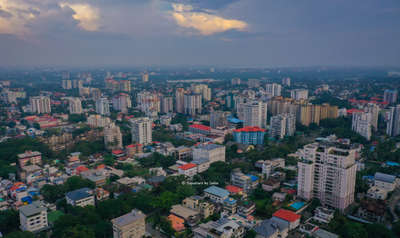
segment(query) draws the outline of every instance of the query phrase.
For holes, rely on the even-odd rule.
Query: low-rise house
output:
[[[388,194],[388,190],[382,188],[377,186],[373,186],[369,188],[366,194],[367,197],[373,199],[377,199],[384,200],[386,199]]]
[[[292,230],[299,226],[300,222],[301,215],[297,214],[294,212],[284,209],[280,209],[274,213],[272,219],[277,220],[275,219],[281,220],[287,222],[290,231],[291,230]]]
[[[266,219],[268,220],[264,220],[253,229],[257,233],[256,238],[284,238],[288,236],[289,228],[288,223],[280,220]]]
[[[334,217],[334,210],[323,207],[317,207],[314,211],[314,216],[311,218],[319,222],[328,224]]]
[[[285,193],[275,192],[274,194],[273,192],[272,198],[274,201],[278,201],[281,202],[285,201],[286,197],[286,194]]]
[[[38,201],[34,201],[34,202],[28,205],[20,207],[19,209],[20,225],[21,230],[26,231],[34,232],[38,232],[48,228],[47,211],[47,209],[42,202]]]
[[[385,202],[381,200],[367,199],[363,199],[365,200],[361,200],[359,209],[357,210],[356,215],[356,216],[360,218],[368,221],[373,222],[383,223],[384,221],[386,206]]]
[[[379,188],[384,189],[390,192],[394,190],[396,188],[397,184],[396,177],[392,175],[376,172],[374,178],[374,185]]]
[[[262,184],[262,189],[265,191],[270,192],[274,190],[279,188],[280,186],[280,181],[276,179],[270,178],[263,183]]]
[[[193,230],[193,232],[194,238],[240,238],[244,237],[245,233],[245,228],[239,224],[231,220],[224,218],[219,219],[221,220],[215,221],[210,221],[206,223],[201,224]]]
[[[232,185],[228,185],[224,188],[229,191],[231,195],[237,195],[235,194],[242,195],[243,193],[243,188],[241,188],[237,186]]]
[[[184,175],[188,177],[192,177],[197,174],[198,171],[196,170],[198,169],[196,164],[192,163],[187,163],[187,164],[179,166],[178,168],[178,172],[180,175]]]
[[[232,172],[231,177],[231,181],[232,185],[237,186],[241,188],[243,188],[244,192],[248,193],[256,188],[258,184],[258,177],[253,175],[247,174],[247,175],[241,172],[240,169],[236,169]]]
[[[213,214],[214,214],[215,208],[215,206],[211,203],[204,201],[202,197],[196,195],[184,199],[182,203],[183,206],[200,212],[200,215],[204,218],[206,218]]]
[[[181,205],[173,205],[170,211],[170,213],[181,218],[185,220],[186,224],[187,224],[190,226],[192,226],[196,224],[200,219],[200,215],[198,211],[185,207]]]
[[[229,195],[229,191],[226,190],[222,188],[216,186],[213,186],[206,188],[204,191],[205,196],[209,198],[210,200],[218,203],[222,203]]]
[[[186,229],[184,223],[185,225],[185,220],[173,214],[170,214],[168,217],[168,219],[171,223],[172,228],[177,232],[180,232]]]
[[[127,186],[131,187],[137,185],[143,184],[147,181],[144,178],[136,176],[137,177],[128,178],[130,177],[124,177],[117,180],[116,181],[118,184]]]
[[[192,158],[192,148],[184,146],[180,146],[176,148],[175,149],[175,157],[179,160],[187,160],[191,158]]]
[[[249,200],[242,200],[237,204],[239,204],[237,212],[240,216],[247,218],[248,217],[256,211],[255,203]]]
[[[146,216],[140,211],[135,209],[131,211],[131,212],[124,215],[111,220],[111,221],[113,225],[113,238],[141,238],[145,235],[146,231],[145,226],[145,220]]]
[[[66,198],[67,204],[69,204],[73,206],[77,206],[84,207],[90,205],[94,206],[95,205],[95,201],[93,192],[91,189],[87,188],[83,188],[79,189],[66,193]]]
[[[223,209],[226,214],[231,215],[236,213],[237,211],[237,200],[234,199],[230,197],[229,197],[223,201]]]

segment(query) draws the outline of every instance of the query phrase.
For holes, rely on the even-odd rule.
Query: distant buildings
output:
[[[287,78],[283,78],[282,81],[282,85],[284,85],[290,87],[291,85],[291,78],[289,77],[285,77]]]
[[[301,160],[298,163],[298,196],[304,199],[309,200],[313,198],[318,198],[323,205],[329,207],[344,210],[354,201],[355,183],[357,166],[355,160],[357,149],[348,142],[344,142],[330,138],[304,146],[299,152]]]
[[[66,200],[67,204],[69,204],[73,206],[77,206],[84,207],[89,205],[94,206],[95,204],[95,200],[94,195],[92,190],[88,188],[83,188],[79,189],[66,193]]]
[[[280,115],[273,116],[271,117],[270,122],[270,128],[269,132],[271,137],[282,139],[286,136],[293,136],[295,132],[296,128],[296,119],[294,114],[278,114]]]
[[[143,118],[136,118],[130,119],[131,130],[132,136],[132,141],[133,143],[137,143],[145,145],[152,143],[152,120],[146,117],[141,117]]]
[[[392,90],[386,89],[384,92],[384,96],[383,100],[386,102],[388,102],[390,104],[395,104],[397,102],[398,92],[397,90]]]
[[[308,90],[306,89],[293,89],[295,90],[291,90],[291,98],[295,100],[307,100],[308,98]]]
[[[233,134],[235,142],[242,144],[250,144],[255,145],[264,144],[265,129],[264,129],[257,127],[246,127],[238,129],[237,129],[233,131]]]
[[[140,211],[135,209],[131,211],[131,212],[124,215],[111,220],[111,222],[113,225],[113,238],[141,238],[145,235],[146,231],[145,226],[146,228],[145,220],[146,216]]]
[[[111,123],[105,127],[104,130],[104,141],[106,148],[111,150],[118,149],[122,149],[122,134],[119,127],[114,124],[116,123]]]
[[[146,73],[143,73],[142,76],[142,82],[148,82],[149,80],[149,75],[146,71]]]
[[[266,87],[266,92],[269,96],[273,97],[277,96],[281,96],[281,94],[282,86],[279,84],[273,83],[271,84],[267,84]]]
[[[110,107],[109,102],[107,98],[103,97],[104,98],[98,98],[100,99],[96,100],[96,106],[95,104],[96,109],[96,113],[100,114],[101,115],[109,115],[110,113]]]
[[[20,226],[21,230],[25,231],[34,232],[38,232],[48,228],[47,211],[47,209],[41,201],[35,201],[31,203],[31,204],[23,206],[19,208]]]
[[[146,91],[143,91],[137,94],[137,102],[139,109],[143,112],[148,116],[155,116],[159,113],[161,108],[159,96],[155,93],[150,92]]]
[[[30,98],[30,104],[32,113],[42,114],[47,113],[51,113],[51,102],[49,97],[45,96],[36,96]]]
[[[202,96],[202,100],[206,101],[210,101],[211,99],[211,89],[207,86],[209,85],[203,84],[192,84],[191,87],[192,92],[195,94],[201,94]]]
[[[72,81],[68,79],[64,79],[63,81],[62,79],[62,88],[66,90],[72,89]]]
[[[390,136],[396,136],[400,135],[400,104],[394,107],[390,107],[389,112],[389,117],[387,123],[386,134]]]
[[[80,99],[76,97],[73,97],[69,99],[69,110],[70,114],[82,114],[83,110],[82,109],[82,104]]]
[[[352,115],[352,130],[359,134],[368,140],[372,139],[371,138],[372,132],[372,123],[371,125],[372,117],[372,113],[362,112],[354,112]]]

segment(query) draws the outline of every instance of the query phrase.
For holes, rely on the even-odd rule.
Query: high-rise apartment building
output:
[[[112,101],[114,110],[120,111],[125,113],[128,112],[128,108],[131,108],[132,105],[131,100],[129,95],[125,93],[121,93],[113,97]]]
[[[90,115],[87,119],[87,124],[91,127],[104,127],[111,123],[111,122],[110,118],[101,116],[102,115]]]
[[[189,115],[194,116],[198,114],[201,114],[202,110],[202,95],[200,94],[188,94],[184,95],[184,113]]]
[[[191,91],[195,94],[201,94],[204,101],[210,101],[211,99],[211,89],[205,84],[192,84],[191,87]]]
[[[72,81],[68,79],[64,79],[63,81],[62,79],[62,88],[66,90],[72,89]]]
[[[243,126],[254,126],[262,128],[266,128],[267,124],[267,104],[263,102],[259,101],[256,101],[247,103],[241,105],[243,113]]]
[[[295,90],[291,90],[291,98],[295,100],[304,100],[308,99],[308,90],[306,89],[293,89]]]
[[[301,160],[298,163],[298,196],[304,199],[309,200],[315,198],[319,199],[323,206],[344,210],[354,201],[355,184],[357,167],[355,160],[358,149],[347,140],[337,140],[335,136],[331,138],[325,138],[312,144],[308,144],[298,151]]]
[[[384,92],[384,101],[390,103],[388,104],[393,104],[397,102],[398,92],[397,90],[392,90],[386,89]]]
[[[34,96],[36,97],[31,97],[30,100],[31,111],[34,113],[40,114],[45,113],[51,113],[51,102],[49,97],[45,96]]]
[[[248,79],[248,82],[247,80],[248,87],[252,88],[256,88],[260,87],[260,80],[258,79]]]
[[[224,127],[228,125],[228,123],[227,118],[230,113],[229,112],[221,111],[211,111],[210,116],[210,127],[216,129],[214,128],[220,127]]]
[[[173,112],[173,97],[171,96],[163,96],[161,99],[161,113],[165,113],[165,114]]]
[[[377,131],[378,127],[378,123],[379,117],[380,107],[378,105],[370,103],[364,109],[364,111],[370,113],[371,115],[371,120],[370,122],[374,131]]]
[[[110,113],[110,107],[109,102],[107,98],[103,97],[104,98],[98,98],[100,99],[96,100],[96,106],[95,104],[96,109],[96,113],[100,114],[101,115],[109,115]]]
[[[143,118],[136,118],[130,119],[131,130],[132,138],[132,143],[141,144],[146,145],[152,143],[152,125],[153,123],[151,119],[146,117],[141,117]]]
[[[400,104],[394,107],[390,107],[389,112],[389,117],[387,123],[387,125],[386,134],[390,136],[396,136],[400,135]]]
[[[184,98],[185,92],[184,88],[177,88],[175,94],[175,105],[176,103],[175,109],[177,113],[184,113]]]
[[[269,132],[271,137],[275,137],[281,139],[285,137],[286,136],[293,136],[295,132],[296,126],[296,119],[294,114],[278,114],[280,115],[273,116],[271,117],[270,122],[270,128]]]
[[[121,149],[123,148],[122,139],[122,134],[119,127],[114,124],[116,123],[109,123],[104,129],[104,141],[106,148],[112,150],[117,149]]]
[[[372,132],[372,123],[371,125],[372,117],[372,113],[364,112],[354,112],[352,116],[352,130],[359,134],[368,140],[372,139],[371,138]]]
[[[282,86],[279,84],[274,83],[270,84],[267,84],[266,87],[266,93],[272,97],[278,96],[282,96],[281,95]]]
[[[160,100],[159,96],[155,93],[150,92],[146,91],[143,91],[137,94],[137,102],[139,109],[147,115],[149,116],[155,114],[153,115],[157,115],[160,111]]]
[[[81,114],[83,111],[81,101],[80,99],[76,97],[73,97],[69,99],[69,110],[70,114]]]
[[[232,78],[231,80],[231,84],[234,85],[240,85],[241,83],[241,79],[239,78]]]

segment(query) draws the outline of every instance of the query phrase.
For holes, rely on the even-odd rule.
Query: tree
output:
[[[17,211],[15,210],[6,210],[4,211],[0,211],[0,231],[4,234],[5,234],[9,233],[18,229],[19,223],[19,215]]]
[[[35,238],[35,235],[33,233],[26,231],[14,231],[16,232],[9,233],[9,234],[4,237],[6,238]]]

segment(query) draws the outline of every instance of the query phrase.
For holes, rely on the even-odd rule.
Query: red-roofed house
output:
[[[199,124],[194,124],[189,126],[189,131],[193,133],[198,133],[207,135],[211,133],[211,127]]]
[[[229,191],[231,195],[240,194],[244,193],[243,192],[243,188],[238,187],[233,185],[228,185],[224,188]]]
[[[125,152],[122,150],[112,150],[112,155],[118,158],[125,156]]]
[[[141,144],[130,144],[132,145],[127,145],[126,148],[127,154],[128,156],[132,156],[138,153],[142,153],[143,149],[143,145]]]
[[[363,110],[352,108],[354,109],[347,109],[347,114],[350,115],[356,112],[363,112]]]
[[[280,209],[273,214],[273,219],[278,219],[284,221],[286,221],[288,224],[289,230],[295,229],[298,225],[299,227],[301,215],[298,214],[289,210],[284,209]]]
[[[178,167],[178,173],[182,175],[189,176],[187,177],[192,177],[197,174],[197,165],[193,163],[188,163],[183,165],[182,165]]]
[[[181,218],[172,214],[171,213],[168,217],[168,221],[169,220],[171,221],[171,225],[174,230],[178,232],[183,231],[185,228],[184,221],[185,220]]]
[[[77,175],[79,175],[81,173],[90,170],[88,168],[82,165],[81,165],[77,167],[76,166],[75,173]]]

